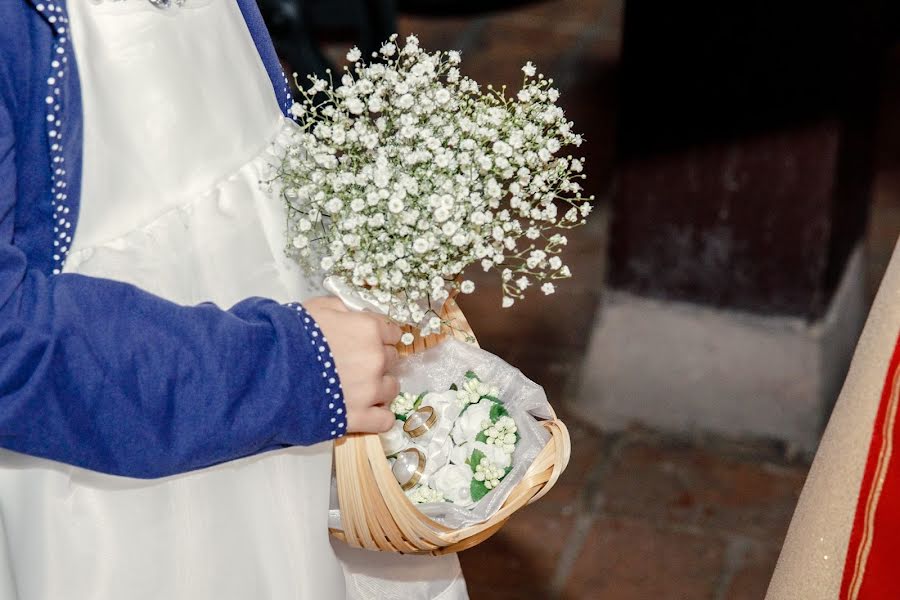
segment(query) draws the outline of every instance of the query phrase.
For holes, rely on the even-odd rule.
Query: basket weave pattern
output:
[[[335,465],[338,495],[343,530],[331,530],[331,534],[355,547],[407,554],[442,554],[456,552],[475,546],[496,533],[516,510],[540,498],[551,489],[567,465],[571,449],[569,435],[565,426],[553,413],[553,419],[541,422],[550,434],[550,439],[498,512],[485,522],[456,530],[448,528],[422,514],[403,492],[392,473],[378,436],[373,434],[349,434],[335,443]],[[398,346],[401,356],[421,352],[437,344],[447,335],[477,345],[472,330],[455,301],[451,299],[446,302],[442,311],[442,319],[452,324],[452,329],[445,328],[441,335],[415,336],[412,346]]]

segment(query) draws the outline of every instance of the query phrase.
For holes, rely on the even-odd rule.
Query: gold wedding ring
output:
[[[424,453],[417,449],[413,448],[410,448],[404,451],[404,454],[415,453],[417,458],[417,464],[415,470],[410,477],[405,483],[401,484],[401,488],[403,491],[407,491],[413,488],[421,479],[425,468],[426,460]]]
[[[419,408],[408,416],[403,426],[403,430],[412,438],[420,437],[429,431],[433,427],[437,420],[437,415],[433,407],[429,406],[424,406]]]

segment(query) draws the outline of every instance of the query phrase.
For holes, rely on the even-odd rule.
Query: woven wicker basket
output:
[[[461,551],[477,545],[498,531],[515,511],[541,497],[551,489],[567,465],[570,454],[570,439],[565,425],[553,415],[553,419],[541,422],[550,434],[550,439],[498,512],[485,522],[457,530],[446,527],[422,514],[406,496],[393,476],[378,436],[371,434],[350,434],[335,443],[335,462],[338,496],[343,530],[330,530],[333,535],[355,547],[408,554],[443,554]],[[442,318],[454,324],[454,330],[445,333],[469,343],[476,343],[470,327],[453,299],[445,303]],[[444,336],[432,335],[423,339],[417,336],[412,346],[399,346],[401,356],[420,352],[439,343]]]

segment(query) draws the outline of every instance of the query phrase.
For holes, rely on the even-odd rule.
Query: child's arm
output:
[[[314,338],[304,313],[265,299],[251,298],[226,311],[211,304],[189,307],[179,306],[126,284],[72,274],[48,276],[28,265],[24,253],[12,242],[17,192],[16,147],[10,110],[0,101],[0,447],[110,473],[135,477],[160,477],[286,445],[311,444],[341,435],[345,429],[343,398],[338,382],[330,383],[332,370],[324,377],[320,357],[330,351],[324,341]]]

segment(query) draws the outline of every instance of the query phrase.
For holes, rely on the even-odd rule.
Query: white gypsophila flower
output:
[[[393,56],[396,51],[396,44],[389,42],[381,46],[380,52],[383,56],[388,57]]]
[[[289,110],[292,116],[296,118],[301,118],[305,112],[306,108],[303,104],[298,103],[294,102],[291,106]]]
[[[442,303],[454,289],[469,294],[472,284],[460,275],[475,262],[488,272],[494,265],[501,279],[503,308],[511,306],[532,288],[566,277],[571,273],[558,256],[567,239],[557,232],[583,224],[590,211],[590,198],[582,196],[583,158],[564,155],[565,147],[576,147],[582,142],[558,104],[559,93],[529,62],[522,68],[525,75],[520,95],[489,87],[485,89],[460,73],[458,52],[426,52],[414,35],[400,41],[395,34],[378,49],[378,61],[367,65],[357,47],[347,52],[348,65],[334,83],[314,76],[291,111],[299,126],[286,145],[271,182],[282,194],[288,211],[286,252],[309,271],[336,276],[358,291],[366,291],[385,305],[391,317],[429,332]],[[443,282],[439,288],[430,284],[437,275]]]
[[[461,283],[460,287],[460,291],[465,294],[470,294],[474,292],[475,288],[475,283],[469,280],[466,280]]]
[[[544,294],[547,295],[553,294],[555,292],[555,288],[554,284],[550,282],[545,282],[547,283],[542,284],[541,289]]]
[[[417,504],[425,504],[446,501],[442,493],[426,485],[418,485],[405,493],[412,503]]]

